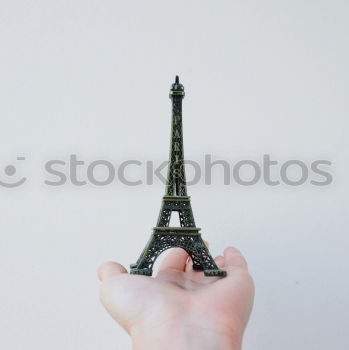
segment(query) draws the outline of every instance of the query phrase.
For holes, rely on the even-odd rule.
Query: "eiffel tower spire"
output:
[[[169,161],[166,190],[166,195],[187,196],[184,161],[183,141],[182,120],[182,101],[185,95],[183,85],[179,83],[179,78],[177,75],[175,81],[170,91],[170,98],[172,101],[172,120],[171,137]]]
[[[153,264],[158,256],[167,249],[175,247],[180,247],[187,251],[193,262],[193,270],[203,270],[206,276],[225,276],[226,272],[218,268],[210,254],[201,237],[200,228],[196,227],[189,197],[187,193],[185,174],[183,143],[182,110],[182,101],[185,95],[184,88],[180,83],[177,75],[175,81],[172,85],[170,92],[170,98],[172,101],[172,122],[169,161],[165,195],[164,195],[156,227],[154,227],[153,232],[147,244],[136,263],[131,265],[131,274],[152,275]],[[173,212],[178,212],[180,223],[180,227],[169,227],[170,219]]]

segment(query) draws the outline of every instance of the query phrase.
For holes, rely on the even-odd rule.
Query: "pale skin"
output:
[[[254,287],[252,279],[248,271],[246,261],[240,252],[234,247],[227,247],[222,255],[215,258],[217,265],[227,271],[227,277],[205,277],[202,272],[192,270],[192,263],[186,252],[179,248],[172,249],[164,259],[155,277],[129,275],[125,267],[115,262],[107,262],[100,266],[98,273],[101,282],[101,301],[111,316],[131,335],[133,350],[173,350],[199,349],[204,350],[240,350],[242,345],[242,337],[252,309],[254,294]]]

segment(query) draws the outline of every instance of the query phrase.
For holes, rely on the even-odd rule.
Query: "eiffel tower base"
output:
[[[129,265],[131,268],[130,273],[140,275],[151,276],[153,271],[153,266],[158,256],[164,251],[170,248],[182,248],[188,253],[193,262],[193,270],[203,271],[205,276],[212,277],[222,277],[226,276],[226,271],[219,269],[204,243],[199,232],[199,228],[193,227],[156,227],[150,239],[138,260],[137,263]]]

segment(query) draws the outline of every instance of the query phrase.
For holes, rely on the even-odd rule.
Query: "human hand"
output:
[[[200,271],[192,271],[192,263],[187,253],[181,248],[173,248],[161,263],[156,278],[138,275],[128,275],[125,267],[118,263],[108,262],[100,266],[98,272],[101,283],[101,301],[110,314],[130,335],[132,339],[133,349],[151,350],[164,349],[168,350],[175,349],[216,349],[222,350],[226,349],[235,350],[241,349],[242,337],[253,305],[254,291],[253,281],[247,270],[247,263],[237,248],[229,247],[224,250],[224,256],[217,256],[215,260],[218,267],[227,271],[227,277],[207,277]]]

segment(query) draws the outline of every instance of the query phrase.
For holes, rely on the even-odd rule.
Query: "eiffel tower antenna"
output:
[[[163,198],[159,216],[156,227],[153,228],[153,232],[148,242],[136,263],[131,265],[130,273],[135,274],[152,276],[153,266],[156,259],[162,252],[170,248],[179,247],[186,250],[193,262],[193,269],[204,271],[205,276],[226,276],[226,271],[220,270],[217,266],[208,249],[201,238],[200,229],[196,227],[189,197],[187,191],[185,173],[183,143],[182,120],[182,101],[185,95],[184,87],[180,82],[177,74],[175,81],[172,85],[169,96],[172,101],[172,121],[170,149],[167,180],[165,194]],[[179,212],[180,227],[170,227],[169,225],[172,212]]]

